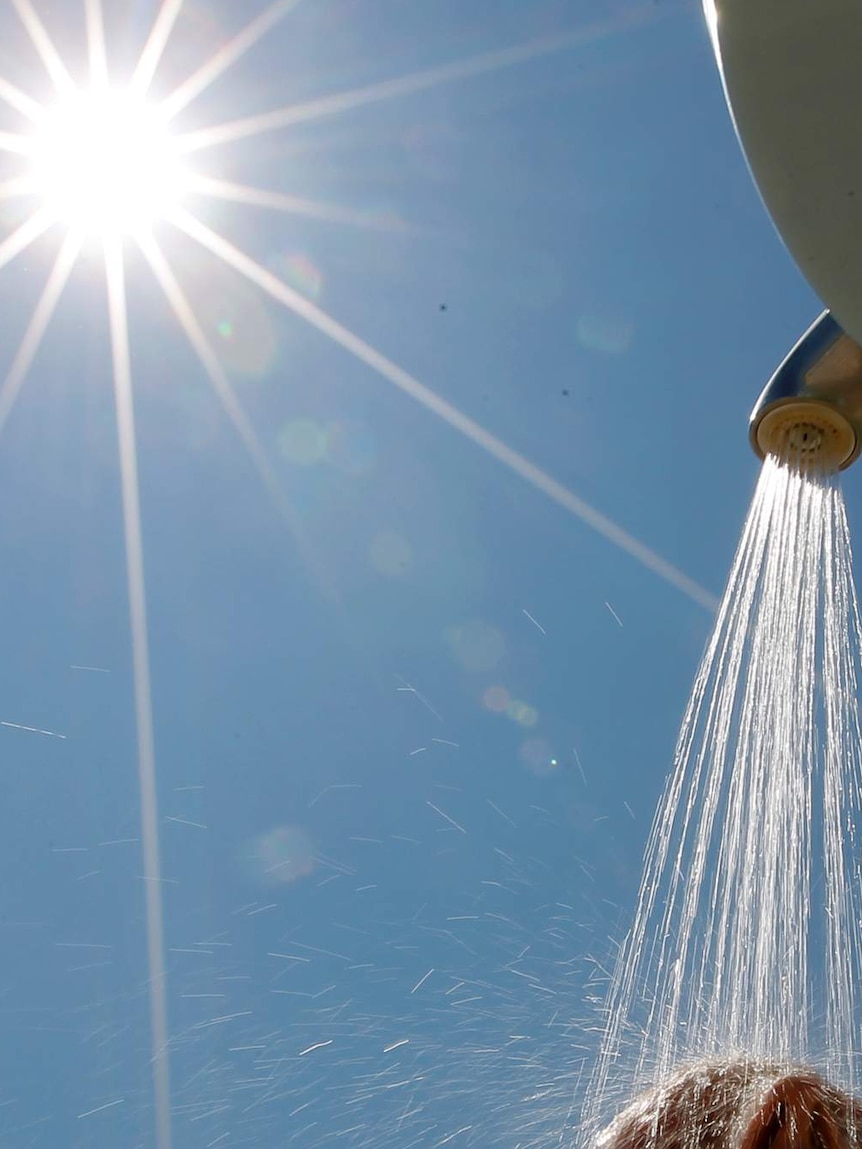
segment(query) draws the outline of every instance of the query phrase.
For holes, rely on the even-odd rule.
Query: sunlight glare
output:
[[[31,141],[31,174],[35,188],[50,216],[89,236],[135,236],[145,232],[181,203],[189,181],[164,115],[154,106],[128,92],[106,90],[65,96],[44,115]]]
[[[0,74],[0,105],[25,120],[23,130],[0,130],[0,159],[16,165],[0,181],[0,202],[37,198],[22,211],[0,216],[0,273],[59,223],[65,233],[5,378],[0,377],[0,431],[4,429],[88,239],[101,248],[107,291],[110,360],[114,385],[132,663],[144,906],[154,1149],[171,1149],[175,1114],[185,1121],[204,1117],[187,1105],[187,1080],[172,1109],[171,1061],[177,1047],[183,1076],[185,1030],[171,1028],[145,562],[136,440],[127,248],[138,248],[285,522],[314,582],[339,609],[344,607],[328,565],[309,540],[303,516],[286,495],[278,468],[268,458],[265,420],[259,433],[171,260],[170,239],[192,240],[202,258],[193,268],[197,285],[205,283],[206,263],[222,264],[306,323],[644,566],[709,610],[716,607],[715,597],[462,410],[440,395],[199,218],[185,201],[200,198],[358,226],[385,226],[375,216],[279,190],[245,184],[240,156],[235,180],[206,177],[197,170],[193,154],[368,106],[405,98],[599,41],[657,18],[652,5],[629,14],[267,111],[213,124],[205,119],[182,135],[174,121],[272,30],[300,0],[234,0],[235,11],[258,6],[262,9],[157,104],[147,99],[186,0],[148,0],[137,7],[157,10],[136,65],[123,82],[111,85],[124,57],[113,58],[104,20],[110,8],[112,23],[119,0],[79,0],[86,48],[85,78],[80,88],[31,0],[9,0],[50,82],[53,103],[45,105]],[[156,225],[167,222],[179,235],[168,235],[167,247],[153,234]],[[114,1100],[79,1115],[85,1118],[122,1103]],[[235,1110],[237,1122],[251,1120],[250,1107]],[[194,1028],[232,1020],[233,1014],[198,1023]],[[207,1142],[214,1145],[232,1136],[229,1130]],[[266,73],[253,78],[252,91],[266,81]],[[176,35],[192,38],[194,23]],[[553,765],[543,743],[536,752]],[[173,365],[173,350],[166,349],[166,362]]]

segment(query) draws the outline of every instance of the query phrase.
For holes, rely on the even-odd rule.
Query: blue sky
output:
[[[635,904],[641,855],[711,613],[168,224],[156,233],[247,416],[282,495],[268,491],[141,257],[128,245],[127,276],[152,671],[175,1144],[182,1145],[548,1145],[575,1128],[582,1069],[594,1054],[604,971]],[[349,222],[196,198],[194,215],[436,394],[713,595],[720,594],[758,469],[747,443],[747,416],[765,378],[819,310],[764,213],[733,134],[698,4],[605,0],[584,10],[553,0],[304,0],[180,115],[183,132],[312,100],[529,43],[536,56],[208,149],[199,162],[213,176],[338,207]],[[104,268],[94,251],[79,261],[0,441],[0,865],[0,1142],[10,1146],[155,1145],[133,680]],[[265,6],[197,0],[181,12],[153,88],[164,97]],[[56,228],[0,272],[0,358],[10,365],[59,245]],[[44,69],[11,9],[1,16],[0,75],[40,100],[50,93]],[[158,6],[149,0],[112,6],[106,34],[118,79],[141,48]],[[83,4],[34,4],[71,70],[81,76]],[[8,201],[0,218],[10,234],[33,207]],[[20,118],[3,107],[0,131],[20,131]]]

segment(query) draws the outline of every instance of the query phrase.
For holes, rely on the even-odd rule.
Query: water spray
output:
[[[765,463],[680,731],[673,768],[653,826],[633,925],[619,952],[609,991],[603,1042],[583,1112],[581,1145],[594,1149],[862,1149],[862,865],[855,828],[862,824],[862,722],[858,701],[862,670],[862,612],[855,592],[848,520],[836,474],[862,454],[862,200],[862,150],[855,145],[862,98],[862,3],[858,0],[704,0],[706,15],[735,127],[763,201],[791,255],[826,309],[770,378],[750,417],[750,440]],[[619,1097],[634,1097],[620,1112]]]
[[[829,472],[846,469],[856,460],[862,449],[862,349],[843,329],[831,313],[826,312],[812,325],[775,372],[760,396],[750,418],[750,438],[753,449],[762,458],[772,455],[807,469]]]

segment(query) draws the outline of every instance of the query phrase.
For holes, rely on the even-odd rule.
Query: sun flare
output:
[[[106,88],[97,92],[73,92],[63,96],[41,116],[28,145],[33,190],[52,219],[90,236],[139,236],[181,205],[190,180],[166,118],[159,108],[131,92]]]
[[[154,12],[148,35],[127,84],[111,85],[117,65],[105,34],[103,9],[122,7],[114,0],[79,0],[89,60],[79,87],[32,0],[7,0],[51,84],[51,102],[45,103],[0,73],[0,117],[9,116],[0,132],[0,271],[37,243],[55,243],[56,254],[5,378],[0,375],[0,432],[11,414],[86,241],[96,241],[104,263],[105,296],[116,412],[133,671],[147,951],[151,1070],[155,1149],[172,1149],[171,1055],[159,816],[134,403],[128,256],[137,250],[153,277],[310,568],[323,580],[326,576],[304,541],[304,531],[268,453],[266,437],[246,412],[219,355],[219,348],[171,259],[171,243],[178,237],[203,259],[227,267],[286,311],[296,316],[637,561],[710,610],[717,604],[707,591],[339,321],[325,309],[206,223],[187,200],[208,201],[367,229],[386,225],[356,208],[200,174],[187,157],[382,102],[396,100],[557,53],[617,33],[621,23],[616,18],[340,92],[219,123],[205,122],[183,134],[174,130],[174,120],[274,29],[299,0],[245,0],[221,7],[258,12],[159,103],[149,95],[186,0],[142,0]],[[648,8],[625,24],[653,18]]]

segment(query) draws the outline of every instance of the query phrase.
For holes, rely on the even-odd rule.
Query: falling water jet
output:
[[[783,1138],[787,1149],[836,1149],[856,1145],[862,1108],[853,1100],[862,1079],[862,862],[856,840],[862,828],[862,737],[857,700],[862,670],[862,623],[853,585],[849,532],[837,475],[859,456],[862,443],[862,350],[827,312],[816,322],[774,374],[751,414],[750,442],[765,462],[724,595],[682,725],[672,772],[650,836],[634,925],[619,954],[608,1000],[607,1029],[582,1122],[581,1143],[611,1149],[753,1149]],[[828,1114],[824,1123],[801,1136],[803,1115]]]
[[[848,145],[847,125],[862,96],[862,9],[850,0],[704,0],[706,18],[734,125],[764,204],[801,272],[843,325],[827,313],[809,330],[772,378],[751,415],[751,443],[764,464],[724,595],[682,724],[672,772],[650,836],[634,925],[620,952],[610,989],[606,1033],[584,1113],[580,1142],[605,1149],[841,1149],[859,1144],[862,1018],[862,741],[857,694],[862,671],[862,625],[853,582],[849,531],[837,475],[858,457],[862,443],[862,346],[862,285],[856,268],[862,236],[862,166],[859,149]]]

